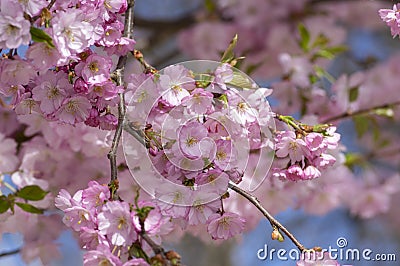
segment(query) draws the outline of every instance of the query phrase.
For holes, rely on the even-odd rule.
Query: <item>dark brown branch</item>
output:
[[[165,252],[165,250],[160,246],[153,241],[145,232],[141,232],[141,234],[140,234],[143,239],[152,249],[155,254],[160,254],[164,256]]]
[[[3,252],[4,253],[0,253],[0,258],[3,257],[7,256],[14,255],[20,252],[20,249],[15,249],[15,250]]]
[[[373,107],[368,109],[364,109],[352,112],[348,112],[326,119],[321,123],[326,124],[328,124],[334,121],[345,119],[360,115],[366,115],[371,114],[376,110],[380,109],[389,108],[393,106],[400,105],[400,101],[396,101],[396,102],[391,103]]]
[[[118,187],[117,172],[118,171],[117,166],[116,157],[117,151],[123,128],[124,120],[126,109],[124,96],[123,92],[119,94],[118,115],[118,123],[113,140],[110,152],[108,153],[108,157],[110,161],[111,173],[111,179],[109,185],[112,199],[118,199],[117,191]],[[132,38],[133,32],[134,6],[134,0],[128,1],[128,6],[125,15],[124,37]],[[124,71],[127,60],[127,55],[123,55],[125,56],[120,56],[117,65],[115,72],[116,81],[118,86],[124,85],[123,79],[124,75]]]
[[[250,202],[267,218],[271,225],[274,229],[277,228],[285,234],[296,246],[301,252],[305,251],[307,249],[294,237],[295,236],[291,233],[263,207],[256,197],[252,195],[246,191],[240,188],[233,183],[229,181],[229,188],[233,190],[245,198]]]

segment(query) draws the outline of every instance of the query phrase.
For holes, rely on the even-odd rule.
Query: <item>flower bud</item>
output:
[[[82,93],[86,94],[88,91],[88,86],[86,82],[81,78],[83,77],[79,77],[79,78],[75,80],[74,87],[74,91],[77,93]]]

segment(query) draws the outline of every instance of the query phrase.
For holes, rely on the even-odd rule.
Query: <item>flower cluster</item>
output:
[[[327,153],[330,150],[336,149],[341,136],[335,132],[336,128],[332,126],[328,128],[322,133],[314,132],[302,134],[291,131],[284,131],[278,132],[275,139],[276,143],[276,156],[281,159],[286,166],[284,169],[274,168],[273,176],[281,179],[294,181],[315,179],[321,176],[321,170],[333,165],[336,161],[335,157]]]
[[[26,53],[26,59],[11,53],[0,61],[0,95],[12,98],[11,102],[18,114],[25,114],[38,113],[50,120],[73,125],[83,122],[90,126],[108,130],[116,129],[117,119],[110,108],[116,105],[116,95],[123,90],[113,82],[110,75],[113,65],[110,55],[124,55],[133,50],[135,41],[122,36],[124,27],[121,14],[125,12],[127,5],[126,0],[96,1],[65,1],[46,7],[47,1],[2,1],[0,16],[0,49],[11,49],[30,44]],[[30,28],[31,26],[42,41],[30,43],[31,39]],[[39,20],[33,20],[34,16],[40,16]]]
[[[136,88],[130,99],[127,114],[131,124],[136,126],[146,140],[146,145],[149,156],[149,162],[157,169],[151,175],[159,177],[181,186],[188,191],[184,193],[186,198],[182,203],[190,205],[203,198],[205,202],[219,198],[227,191],[229,181],[240,183],[248,161],[250,152],[258,155],[262,150],[273,151],[272,142],[268,137],[269,127],[273,125],[273,121],[266,98],[272,91],[264,88],[258,88],[253,84],[249,82],[249,88],[242,90],[235,89],[233,71],[228,64],[221,64],[215,68],[215,72],[193,73],[180,64],[168,67],[161,73],[149,78]],[[130,163],[131,154],[126,154],[130,169],[143,166],[143,158],[138,158]],[[160,190],[159,182],[155,181],[153,194],[159,197],[167,192]],[[145,183],[149,183],[148,172],[136,172],[135,178],[140,180],[142,175]],[[128,149],[134,150],[136,146]],[[208,78],[203,78],[206,73]]]
[[[72,197],[66,190],[61,190],[55,201],[57,207],[65,212],[63,220],[66,225],[79,233],[82,248],[88,250],[84,257],[84,265],[96,265],[103,264],[119,266],[138,265],[138,266],[149,265],[143,258],[133,258],[128,248],[138,241],[139,234],[143,232],[153,237],[161,233],[160,229],[165,221],[156,206],[152,202],[142,201],[136,203],[135,207],[125,202],[117,201],[109,201],[110,193],[108,187],[100,184],[95,181],[90,181],[87,189],[77,191]],[[118,248],[118,253],[124,256],[118,256],[112,252]]]
[[[395,37],[400,34],[400,16],[399,12],[400,4],[394,4],[392,9],[381,9],[379,10],[379,14],[382,20],[387,23],[388,26],[390,27],[392,36]]]

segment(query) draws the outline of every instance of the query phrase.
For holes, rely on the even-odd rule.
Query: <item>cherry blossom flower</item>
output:
[[[162,97],[164,100],[174,106],[179,105],[183,99],[191,94],[187,91],[195,89],[194,79],[191,77],[189,77],[188,70],[180,65],[173,65],[164,69],[164,74],[160,76],[160,85],[166,92]]]
[[[118,122],[118,118],[114,115],[110,113],[108,113],[98,118],[99,121],[99,125],[100,129],[107,130],[115,130],[117,126]]]
[[[104,82],[109,79],[111,65],[112,65],[111,59],[93,53],[86,58],[85,62],[82,62],[76,66],[75,70],[77,74],[81,76],[88,84],[96,84]]]
[[[137,206],[139,208],[147,207],[151,207],[153,208],[148,214],[148,215],[144,221],[144,228],[142,228],[140,223],[139,218],[135,212],[132,212],[133,225],[134,225],[135,230],[139,233],[143,230],[149,235],[155,235],[159,232],[160,228],[162,225],[162,216],[160,210],[158,206],[152,202],[148,201],[138,201]]]
[[[400,34],[400,27],[399,23],[400,19],[399,11],[400,9],[400,4],[394,4],[392,9],[381,9],[379,10],[379,14],[382,20],[386,22],[389,27],[390,27],[392,36],[395,37]]]
[[[101,234],[109,236],[112,244],[117,246],[128,245],[134,241],[133,228],[129,206],[129,204],[125,202],[115,201],[109,201],[104,205],[103,210],[98,216],[98,227]]]
[[[71,56],[81,52],[90,45],[93,44],[93,40],[91,38],[93,34],[94,27],[89,23],[84,20],[84,17],[80,10],[76,9],[69,9],[68,12],[62,11],[56,13],[52,20],[53,26],[53,38],[54,42],[62,56],[67,58]]]
[[[26,56],[31,62],[34,67],[40,71],[44,71],[50,68],[55,65],[60,57],[60,55],[58,51],[55,47],[51,47],[45,43],[33,43],[33,44],[29,46],[27,52],[26,51]]]
[[[87,98],[80,96],[75,96],[64,100],[64,101],[62,105],[59,109],[56,114],[58,116],[59,120],[66,123],[73,124],[85,121],[88,117],[89,116],[89,112],[92,106],[91,105]]]
[[[181,150],[184,154],[190,158],[195,159],[201,157],[202,153],[200,147],[200,143],[203,139],[207,137],[207,129],[200,122],[192,121],[183,126],[178,130],[179,146]]]
[[[0,173],[5,172],[11,172],[15,170],[19,161],[16,155],[16,149],[17,145],[15,141],[13,139],[7,138],[6,138],[4,134],[0,132]]]
[[[66,75],[60,72],[55,75],[49,72],[41,77],[42,82],[37,85],[39,86],[34,87],[32,91],[33,95],[32,98],[35,100],[40,102],[40,109],[46,114],[50,114],[54,112],[59,109],[62,103],[67,95],[66,89],[71,87],[71,86],[67,79]]]
[[[291,131],[283,131],[285,132],[279,134],[276,139],[276,150],[277,148],[276,155],[281,158],[288,156],[292,162],[292,163],[297,162],[303,161],[305,155],[307,151],[306,148],[306,144],[304,140],[296,138],[295,132]]]
[[[208,222],[207,230],[213,239],[228,239],[236,235],[241,233],[244,229],[245,225],[245,221],[242,217],[235,213],[229,212],[225,212],[223,215],[216,213],[209,217]]]
[[[191,95],[184,98],[182,100],[183,105],[188,107],[191,112],[192,112],[199,115],[201,114],[205,114],[208,110],[210,110],[213,98],[213,94],[201,88],[197,88],[191,92]]]
[[[30,30],[30,22],[23,17],[23,12],[11,1],[1,1],[0,16],[0,48],[5,49],[10,49],[17,48],[22,45],[27,45],[31,39]]]
[[[332,259],[330,254],[328,252],[320,253],[322,252],[310,251],[306,251],[302,253],[301,260],[296,263],[296,266],[313,266],[317,265],[324,266],[340,266],[340,265],[336,260]]]
[[[32,65],[26,61],[20,59],[17,57],[13,60],[1,60],[0,66],[1,72],[0,81],[5,84],[14,85],[26,85],[37,75]]]
[[[245,100],[239,93],[232,90],[231,90],[227,92],[228,100],[230,108],[230,117],[236,122],[243,125],[248,122],[250,123],[256,120],[257,115],[257,111],[249,105],[249,103],[245,101]]]
[[[110,250],[106,248],[104,248],[100,250],[91,250],[86,253],[83,257],[83,265],[86,266],[111,265],[109,266],[121,266],[122,263],[118,257],[112,254]]]
[[[108,187],[104,185],[100,185],[98,182],[94,181],[90,181],[88,184],[88,188],[84,189],[82,192],[82,203],[89,209],[98,207],[103,205],[105,201],[107,201],[108,200],[110,196],[110,192]]]

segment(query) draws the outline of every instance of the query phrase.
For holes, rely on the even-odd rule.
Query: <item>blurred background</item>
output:
[[[283,70],[278,61],[278,53],[295,53],[296,24],[302,21],[309,29],[318,27],[334,40],[342,41],[350,48],[328,64],[328,72],[337,79],[342,73],[353,73],[360,70],[371,69],[392,58],[400,51],[400,40],[391,38],[389,28],[379,19],[378,8],[391,8],[393,1],[345,0],[347,1],[265,0],[238,1],[232,0],[135,0],[135,38],[137,42],[136,49],[142,51],[147,61],[159,69],[171,64],[192,59],[218,59],[235,33],[239,33],[238,54],[247,57],[241,66],[242,70],[246,71],[262,86],[269,86]],[[324,215],[311,215],[302,208],[291,208],[277,212],[276,217],[307,246],[337,247],[336,239],[343,237],[347,240],[349,248],[370,249],[375,253],[396,253],[398,262],[340,261],[344,265],[400,265],[400,232],[399,228],[400,214],[397,205],[399,196],[392,198],[391,209],[385,214],[381,214],[369,219],[361,219],[354,215],[346,208],[337,208]],[[173,248],[183,256],[182,263],[190,266],[295,265],[295,261],[260,260],[256,253],[267,245],[269,249],[291,249],[295,246],[288,240],[282,242],[272,241],[270,237],[271,229],[267,221],[262,220],[254,229],[248,232],[240,239],[229,241],[219,244],[206,243],[196,237],[188,235],[176,242],[170,241],[165,247]],[[82,265],[82,254],[71,231],[65,231],[57,241],[63,257],[51,264],[55,266]],[[356,151],[362,149],[352,124],[348,122],[341,125],[342,140],[349,151]],[[15,234],[4,234],[0,246],[0,253],[17,248],[23,244],[22,237]],[[26,265],[18,254],[0,258],[0,265]],[[132,60],[130,71],[140,71],[139,66]],[[315,15],[316,9],[327,15]],[[38,260],[28,265],[42,265]],[[393,171],[399,171],[398,164]]]

